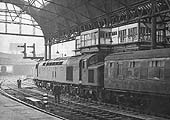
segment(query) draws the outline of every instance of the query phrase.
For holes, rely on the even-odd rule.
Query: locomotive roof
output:
[[[115,53],[108,55],[105,59],[106,61],[111,60],[127,60],[138,59],[142,59],[155,58],[170,57],[170,48],[165,48],[167,49],[159,49],[149,50],[135,51],[127,52]]]
[[[94,55],[96,54],[84,54],[86,55],[77,56],[73,56],[68,60],[68,64],[78,64],[79,63],[81,59],[88,59]]]
[[[94,69],[104,66],[104,63],[103,62],[99,62],[99,63],[94,64],[88,67],[90,69]]]

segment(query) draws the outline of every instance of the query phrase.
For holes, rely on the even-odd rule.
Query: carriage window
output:
[[[160,67],[164,67],[165,65],[165,61],[160,61]]]
[[[131,62],[130,61],[128,67],[131,68],[137,67],[136,66],[136,62],[134,61]]]
[[[149,67],[164,67],[165,63],[163,60],[157,60],[153,61],[149,61]]]
[[[88,82],[90,83],[94,83],[94,70],[88,70]]]
[[[108,66],[108,77],[110,77],[112,72],[112,68],[114,67],[114,63],[109,63]]]
[[[110,69],[113,65],[113,63],[110,63]]]
[[[123,69],[123,64],[121,63],[117,63],[117,75],[122,75]]]

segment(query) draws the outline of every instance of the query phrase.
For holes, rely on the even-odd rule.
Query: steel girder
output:
[[[56,44],[62,42],[73,40],[80,32],[96,28],[101,27],[114,27],[126,24],[133,22],[141,21],[142,22],[146,22],[150,23],[151,22],[151,18],[152,16],[156,16],[158,20],[157,19],[157,23],[166,24],[164,23],[170,21],[170,1],[168,0],[145,0],[132,4],[133,5],[128,5],[123,3],[119,3],[124,5],[124,7],[113,11],[111,12],[105,11],[104,10],[105,14],[94,19],[90,19],[90,20],[78,26],[79,25],[72,26],[69,30],[67,29],[59,31],[56,31],[56,33],[52,35],[50,39],[48,44]],[[153,13],[153,8],[155,8],[155,10]],[[119,2],[118,0],[115,1]]]
[[[170,11],[170,0],[134,0],[131,2],[133,0],[78,0],[80,1],[74,0],[69,1],[65,0],[60,1],[58,0],[42,0],[41,7],[37,7],[35,4],[39,0],[27,0],[27,3],[22,0],[0,0],[0,2],[6,2],[17,5],[17,6],[22,8],[27,13],[34,17],[34,18],[38,23],[42,29],[46,40],[46,44],[52,45],[58,43],[67,41],[72,40],[83,31],[84,31],[100,27],[113,27],[122,25],[137,21],[140,21],[148,23],[151,22],[151,18],[153,15],[157,17],[157,23],[164,24],[169,21]],[[155,9],[154,15],[152,8],[156,8]],[[46,1],[49,4],[45,4]],[[83,7],[85,9],[79,9]]]

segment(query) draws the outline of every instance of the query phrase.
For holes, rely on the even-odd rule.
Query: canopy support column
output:
[[[53,45],[49,44],[49,59],[51,59],[51,46]]]
[[[156,22],[155,9],[155,3],[156,5],[155,0],[153,0],[151,1],[152,5],[152,8],[153,12],[152,10],[151,24],[151,48],[154,49],[156,48]]]

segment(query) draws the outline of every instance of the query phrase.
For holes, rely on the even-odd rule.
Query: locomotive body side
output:
[[[35,69],[34,71],[35,73],[34,80],[37,86],[41,87],[50,88],[50,85],[52,88],[52,84],[57,83],[67,83],[66,78],[66,67],[67,59],[69,58],[58,58],[54,60],[44,61],[42,61],[37,64]]]
[[[67,64],[66,66],[68,60],[64,60],[59,62],[58,61],[58,65],[51,66],[52,71],[51,72],[51,77],[52,81],[60,83],[67,83],[66,78],[66,68]]]

